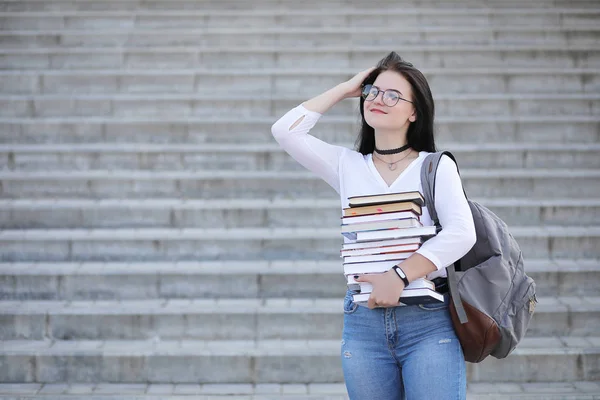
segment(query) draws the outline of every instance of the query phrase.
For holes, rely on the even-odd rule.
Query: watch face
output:
[[[396,271],[400,277],[405,278],[406,276],[401,269],[397,267],[398,268],[395,268]]]

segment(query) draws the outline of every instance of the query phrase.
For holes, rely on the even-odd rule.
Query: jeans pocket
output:
[[[428,303],[426,304],[419,304],[418,307],[424,310],[431,311],[436,311],[446,309],[449,307],[446,303]]]
[[[448,308],[450,299],[449,300],[449,296],[446,292],[443,296],[444,296],[444,302],[438,302],[430,303],[418,304],[418,308],[429,311],[436,311],[443,310]]]
[[[343,307],[345,315],[346,314],[350,314],[354,313],[358,309],[359,305],[353,301],[353,298],[351,293],[347,293],[344,299],[344,303]]]

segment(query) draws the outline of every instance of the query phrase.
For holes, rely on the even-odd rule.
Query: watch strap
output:
[[[397,266],[392,267],[395,271],[398,276],[400,277],[403,282],[405,286],[405,287],[409,285],[410,282],[408,280],[406,276],[406,274],[400,267],[396,265]],[[398,271],[399,269],[401,272],[400,274]]]

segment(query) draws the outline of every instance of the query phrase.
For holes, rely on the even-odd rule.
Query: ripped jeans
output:
[[[450,299],[448,293],[444,294],[445,303],[369,309],[365,306],[360,306],[352,301],[352,292],[348,290],[344,300],[344,323],[341,347],[341,357],[345,383],[350,400],[376,399],[381,400],[421,400],[425,399],[448,400],[466,400],[466,364],[462,350],[453,328],[448,308]]]

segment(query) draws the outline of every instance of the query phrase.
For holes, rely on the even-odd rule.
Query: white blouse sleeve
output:
[[[416,252],[427,258],[440,270],[452,264],[463,256],[472,248],[476,241],[476,237],[473,217],[465,196],[463,192],[463,188],[456,164],[447,156],[442,156],[436,173],[435,202],[435,207],[442,230],[435,236],[423,243],[421,247]]]
[[[339,160],[345,148],[341,146],[331,145],[309,134],[308,133],[320,118],[323,114],[307,109],[301,104],[290,110],[272,125],[271,131],[275,139],[286,152],[300,164],[320,177],[338,192],[340,192],[339,175]],[[291,131],[290,129],[301,117],[302,119]]]

